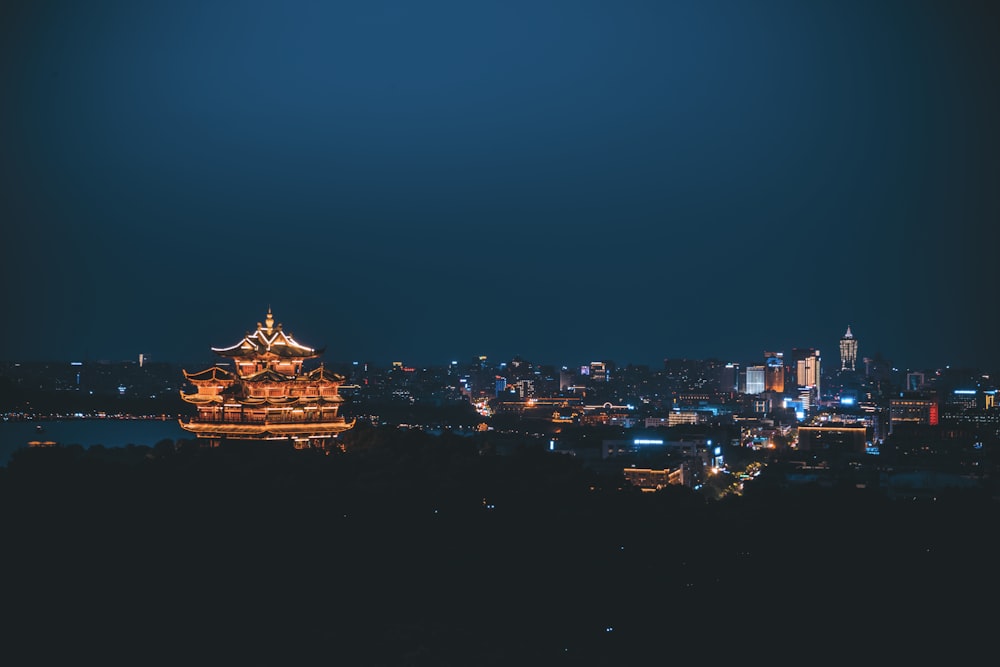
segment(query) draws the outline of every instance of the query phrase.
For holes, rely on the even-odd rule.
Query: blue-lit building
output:
[[[843,389],[839,395],[839,405],[845,407],[853,407],[857,405],[859,400],[859,394],[857,390],[853,389]]]
[[[951,393],[946,396],[945,405],[962,409],[978,409],[986,407],[986,400],[987,394],[977,389],[954,389]]]

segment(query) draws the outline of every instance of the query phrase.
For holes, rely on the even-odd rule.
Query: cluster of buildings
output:
[[[364,410],[380,401],[434,402],[455,401],[470,403],[488,428],[536,435],[552,451],[586,457],[592,466],[620,470],[648,489],[667,483],[699,484],[706,472],[724,466],[723,452],[733,447],[799,461],[806,468],[841,460],[859,466],[897,469],[927,467],[981,474],[990,445],[1000,439],[1000,410],[996,406],[997,379],[978,369],[897,370],[879,355],[859,357],[859,341],[849,326],[840,338],[835,362],[827,364],[817,348],[795,348],[788,352],[763,351],[759,362],[736,363],[710,359],[665,359],[661,368],[629,364],[622,367],[607,359],[571,366],[542,365],[519,357],[494,363],[483,357],[464,363],[455,361],[441,367],[417,368],[399,362],[387,371],[365,366],[342,369],[356,392],[354,409]],[[583,441],[579,435],[591,426],[605,435]]]
[[[226,440],[287,440],[299,447],[328,447],[357,421],[396,426],[390,416],[395,408],[458,406],[447,424],[406,420],[409,427],[436,429],[446,426],[476,431],[514,432],[539,438],[551,451],[586,456],[596,465],[619,466],[637,485],[654,489],[666,484],[696,485],[706,471],[724,467],[723,450],[729,447],[791,455],[807,460],[836,457],[915,465],[933,458],[962,468],[982,464],[982,452],[1000,440],[1000,412],[996,379],[977,369],[897,370],[879,356],[859,358],[859,342],[849,326],[839,340],[838,359],[828,367],[815,347],[763,352],[758,362],[738,363],[709,359],[665,359],[661,368],[599,360],[572,366],[541,364],[518,357],[493,363],[486,356],[429,367],[412,366],[400,361],[383,368],[366,362],[321,362],[322,350],[310,348],[291,337],[268,309],[265,319],[234,345],[211,349],[216,363],[195,373],[141,359],[121,366],[79,364],[9,365],[3,371],[12,385],[49,386],[53,391],[172,397],[193,414],[180,420],[184,429],[211,445]],[[582,444],[578,435],[591,426],[606,434]]]

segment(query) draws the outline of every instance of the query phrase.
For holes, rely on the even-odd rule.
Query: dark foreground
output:
[[[483,455],[456,439],[412,438],[328,455],[269,447],[207,449],[161,446],[90,454],[80,449],[22,450],[0,474],[3,515],[2,596],[5,614],[0,652],[7,664],[93,663],[423,665],[594,665],[756,662],[958,660],[994,650],[999,585],[998,505],[988,498],[960,495],[919,502],[889,500],[868,491],[814,488],[761,492],[712,503],[685,489],[642,495],[591,475],[568,458],[527,450],[507,456]]]

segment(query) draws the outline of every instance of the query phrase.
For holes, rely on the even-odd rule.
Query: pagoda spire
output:
[[[271,334],[273,330],[274,320],[272,312],[269,305],[265,321],[266,329],[267,334]]]

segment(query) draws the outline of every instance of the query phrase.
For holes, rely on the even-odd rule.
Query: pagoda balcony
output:
[[[258,417],[245,415],[221,417],[195,417],[191,420],[202,424],[285,424],[308,423],[319,423],[344,420],[344,418],[336,414],[315,414],[317,415],[299,416],[295,417],[285,416]]]

